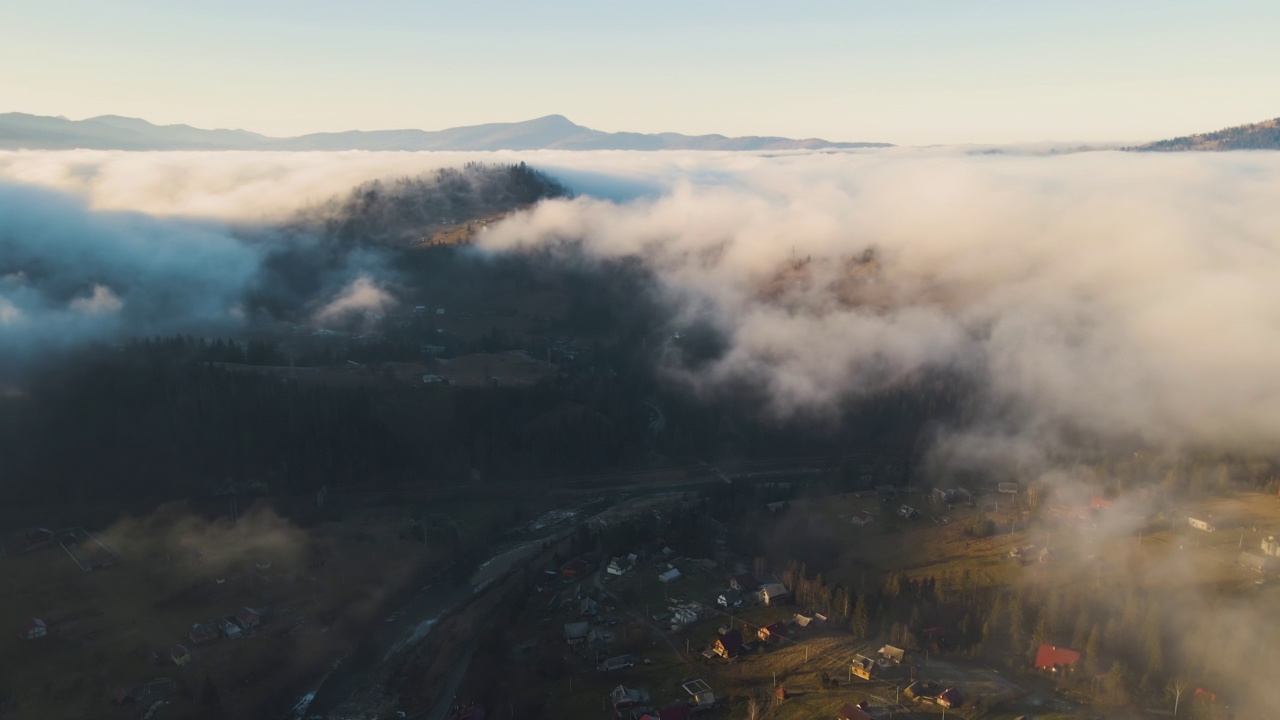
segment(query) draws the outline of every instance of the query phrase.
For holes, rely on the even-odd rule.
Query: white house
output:
[[[759,591],[761,602],[766,605],[770,605],[776,600],[786,596],[789,593],[784,585],[777,583],[771,583],[763,585]]]
[[[625,556],[612,558],[607,568],[607,572],[612,575],[620,576],[625,574],[633,568],[638,558],[634,553]]]
[[[1212,532],[1216,530],[1212,517],[1206,516],[1201,518],[1195,517],[1188,517],[1188,524],[1192,527],[1199,530],[1207,532]]]
[[[1270,535],[1261,541],[1260,547],[1264,554],[1270,557],[1280,557],[1280,542],[1278,542],[1275,536]]]

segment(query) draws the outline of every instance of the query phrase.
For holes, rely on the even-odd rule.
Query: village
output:
[[[665,474],[652,476],[656,494],[635,493],[637,478],[618,486],[630,492],[543,510],[509,530],[510,542],[547,537],[472,582],[477,599],[501,584],[490,610],[512,618],[476,629],[479,649],[454,686],[452,715],[457,718],[549,716],[669,720],[688,717],[865,718],[1055,718],[1116,717],[1103,711],[1110,664],[1094,638],[1041,628],[1008,638],[1009,650],[992,651],[978,636],[968,603],[1013,592],[1110,587],[1176,560],[1197,583],[1223,588],[1248,602],[1268,603],[1280,554],[1280,500],[1240,492],[1173,507],[1141,495],[1112,498],[1003,483],[978,490],[880,485],[863,490],[829,493],[826,477],[799,466],[789,471],[708,471],[718,484],[673,491]],[[321,648],[317,660],[352,649],[349,621],[332,609],[359,597],[408,567],[443,567],[434,546],[405,541],[404,521],[389,507],[365,517],[279,542],[285,525],[256,519],[224,538],[240,541],[248,534],[277,537],[269,546],[245,546],[229,556],[217,547],[141,542],[137,533],[34,529],[15,534],[3,557],[12,576],[25,579],[2,597],[18,636],[5,651],[5,665],[46,680],[7,704],[18,718],[46,697],[69,693],[83,700],[78,710],[124,717],[179,717],[201,708],[227,712],[253,702],[287,670],[303,678],[317,669],[296,667],[300,647]],[[794,542],[835,553],[820,573],[786,560]],[[1189,688],[1187,702],[1226,709],[1230,697],[1208,682]],[[127,616],[113,609],[139,587],[152,587],[150,609]],[[729,493],[742,521],[716,520],[717,487]],[[1144,582],[1163,592],[1186,580],[1148,574]],[[90,669],[98,657],[119,658],[106,673]],[[348,702],[346,716],[373,718]],[[385,622],[416,624],[394,611]],[[380,708],[395,707],[394,697],[381,693]],[[1168,710],[1152,703],[1150,718]]]
[[[981,494],[960,488],[883,487],[808,499],[760,503],[762,515],[801,514],[808,525],[828,523],[861,559],[876,558],[888,565],[881,576],[937,595],[939,602],[912,622],[859,620],[860,607],[833,612],[830,588],[816,592],[803,574],[732,549],[733,531],[705,518],[693,554],[672,537],[682,522],[654,508],[638,523],[653,530],[648,538],[622,547],[609,544],[614,528],[596,526],[597,547],[538,570],[532,596],[513,627],[501,633],[505,653],[498,687],[470,673],[458,697],[474,718],[487,707],[494,717],[520,717],[520,708],[539,707],[544,716],[669,720],[688,717],[807,718],[1035,718],[1168,717],[1172,706],[1152,701],[1147,712],[1118,713],[1107,704],[1112,661],[1093,645],[1038,629],[1027,655],[1010,652],[998,661],[976,655],[969,643],[975,632],[968,617],[956,615],[954,595],[1028,586],[1045,588],[1115,583],[1138,564],[1162,566],[1174,555],[1215,586],[1227,581],[1249,602],[1268,597],[1277,545],[1270,528],[1280,528],[1280,505],[1275,498],[1244,496],[1207,500],[1190,507],[1133,511],[1145,498],[1083,497],[1005,483]],[[1195,707],[1199,717],[1228,717],[1230,699],[1213,685],[1187,686],[1183,713]],[[493,706],[499,691],[510,707]],[[1118,543],[1130,548],[1123,552],[1103,550]]]

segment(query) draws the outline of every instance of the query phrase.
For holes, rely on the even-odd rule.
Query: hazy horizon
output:
[[[376,12],[329,3],[222,6],[148,2],[109,6],[54,2],[7,8],[0,59],[7,81],[4,111],[80,118],[114,114],[209,128],[241,128],[274,136],[326,131],[453,127],[561,114],[598,131],[778,136],[903,144],[1146,141],[1274,118],[1274,89],[1280,81],[1267,30],[1280,22],[1280,6],[1241,0],[1207,17],[1195,4],[1090,2],[1055,8],[1003,2],[957,5],[935,2],[887,8],[871,3],[811,3],[789,6],[785,15],[766,4],[654,4],[625,10],[563,2],[498,11],[430,3],[387,2]]]

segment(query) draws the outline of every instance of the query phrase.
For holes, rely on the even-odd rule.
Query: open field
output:
[[[6,553],[0,560],[7,581],[0,590],[0,612],[11,628],[0,641],[0,662],[10,694],[6,717],[33,718],[131,717],[148,708],[113,706],[115,694],[149,678],[166,677],[176,680],[176,691],[165,698],[173,704],[158,717],[198,717],[215,702],[233,716],[254,709],[278,707],[283,695],[347,651],[366,624],[383,621],[377,613],[415,574],[443,561],[444,555],[426,544],[400,538],[400,522],[370,516],[326,524],[305,532],[263,510],[242,517],[240,523],[200,520],[178,513],[119,523],[102,535],[127,558],[113,567],[83,572],[56,546],[22,554]],[[263,622],[237,639],[218,638],[196,645],[188,636],[193,624],[216,620],[246,606],[262,611]],[[14,637],[19,625],[28,617],[38,617],[48,624],[48,637],[24,641]],[[192,661],[180,667],[172,661],[171,645],[188,647]]]

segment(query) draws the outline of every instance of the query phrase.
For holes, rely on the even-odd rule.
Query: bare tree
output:
[[[1175,677],[1169,681],[1166,690],[1166,696],[1172,698],[1174,702],[1173,713],[1174,718],[1176,719],[1178,712],[1181,697],[1188,688],[1189,684],[1183,677]]]
[[[761,713],[761,708],[757,700],[753,697],[748,701],[747,708],[747,720],[759,720]]]

